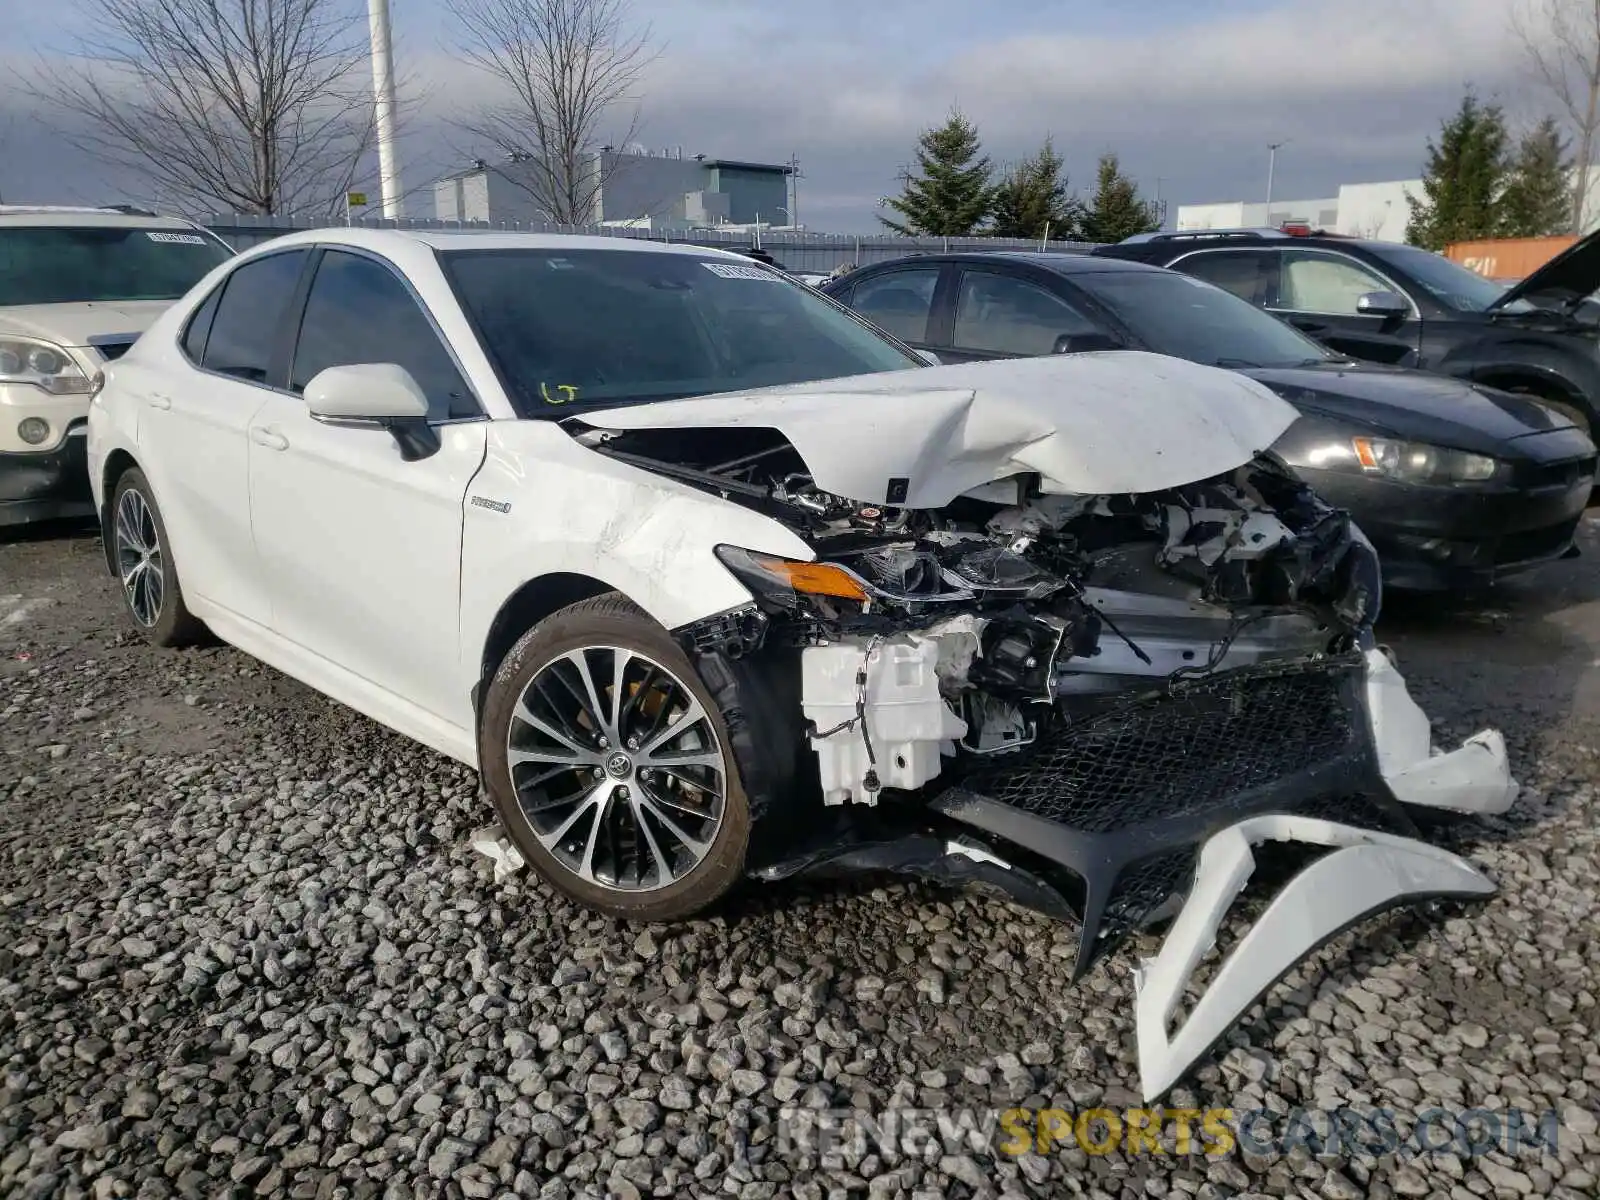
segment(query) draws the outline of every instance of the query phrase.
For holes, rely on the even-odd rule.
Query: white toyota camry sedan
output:
[[[712,904],[742,878],[881,869],[989,889],[1081,925],[1080,973],[1131,931],[1172,918],[1161,952],[1140,971],[1138,1027],[1145,1094],[1161,1095],[1273,981],[1318,944],[1372,911],[1422,896],[1482,896],[1494,887],[1475,867],[1420,838],[1417,814],[1503,811],[1516,795],[1501,736],[1489,730],[1445,752],[1372,632],[1380,600],[1376,558],[1357,528],[1300,484],[1271,451],[1297,415],[1264,387],[1233,373],[1131,351],[940,367],[783,272],[726,252],[624,239],[327,229],[281,237],[223,264],[172,307],[96,381],[87,449],[107,557],[134,626],[160,646],[214,636],[479,772],[498,817],[480,841],[503,871],[531,865],[548,883],[604,913],[648,920],[680,918]],[[1296,841],[1324,851],[1277,894],[1176,1030],[1173,1010],[1265,842]],[[1018,314],[959,304],[953,279],[923,296],[929,322],[1000,322]]]

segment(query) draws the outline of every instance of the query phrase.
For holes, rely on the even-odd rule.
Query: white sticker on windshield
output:
[[[165,232],[147,232],[146,236],[151,240],[157,242],[190,245],[206,245],[206,239],[202,236],[197,234]]]
[[[733,279],[752,279],[766,281],[780,281],[780,277],[774,272],[761,267],[709,262],[703,262],[702,265],[711,272],[721,277]]]

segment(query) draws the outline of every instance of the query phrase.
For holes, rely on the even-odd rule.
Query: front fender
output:
[[[715,558],[715,546],[725,542],[772,555],[809,560],[815,553],[799,536],[774,519],[684,484],[600,455],[576,443],[553,422],[493,422],[485,464],[467,490],[463,530],[461,630],[463,693],[478,682],[482,650],[496,616],[508,599],[531,580],[558,574],[588,576],[626,596],[668,630],[749,602],[752,594]]]

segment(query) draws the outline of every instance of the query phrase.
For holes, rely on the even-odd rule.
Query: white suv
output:
[[[769,879],[817,869],[896,870],[952,883],[977,882],[1081,924],[1080,971],[1130,932],[1182,908],[1139,990],[1140,1062],[1147,1092],[1160,1095],[1296,959],[1372,910],[1421,896],[1482,896],[1494,886],[1466,861],[1418,839],[1412,813],[1503,811],[1517,791],[1497,732],[1434,753],[1428,722],[1373,636],[1380,575],[1370,543],[1266,453],[1297,415],[1262,385],[1231,372],[1133,351],[936,367],[807,285],[729,252],[609,238],[328,229],[284,236],[219,267],[111,365],[91,412],[88,454],[109,562],[135,627],[162,646],[212,633],[384,724],[478,769],[501,823],[478,840],[507,870],[530,864],[553,885],[603,913],[653,921],[699,912],[748,875]],[[1285,887],[1175,1032],[1171,1015],[1265,841],[1300,841],[1328,852]]]
[[[51,518],[92,515],[93,509],[82,447],[93,378],[102,365],[123,353],[155,317],[233,251],[220,239],[192,223],[132,209],[0,206],[0,527]]]

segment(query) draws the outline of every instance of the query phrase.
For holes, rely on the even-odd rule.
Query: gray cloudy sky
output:
[[[1278,159],[1276,195],[1309,198],[1331,194],[1339,184],[1417,175],[1426,141],[1469,83],[1504,100],[1516,118],[1532,117],[1541,107],[1508,31],[1513,0],[987,0],[808,0],[635,0],[635,12],[652,25],[662,52],[639,96],[643,139],[650,146],[777,162],[797,153],[802,163],[799,218],[814,230],[871,232],[877,198],[893,190],[899,166],[911,159],[917,133],[959,104],[977,123],[997,162],[1027,154],[1051,133],[1077,186],[1089,181],[1097,153],[1114,148],[1147,191],[1177,203],[1259,197],[1264,191],[1268,142],[1290,139]],[[461,162],[473,151],[448,122],[483,86],[450,52],[453,30],[439,2],[392,0],[400,71],[427,89],[407,132],[402,178],[410,190]],[[137,187],[56,141],[12,86],[0,95],[0,193],[7,202],[99,202]],[[49,18],[63,9],[27,0],[0,0],[8,44],[1,67],[59,51]],[[416,196],[407,213],[427,216],[425,196]]]

